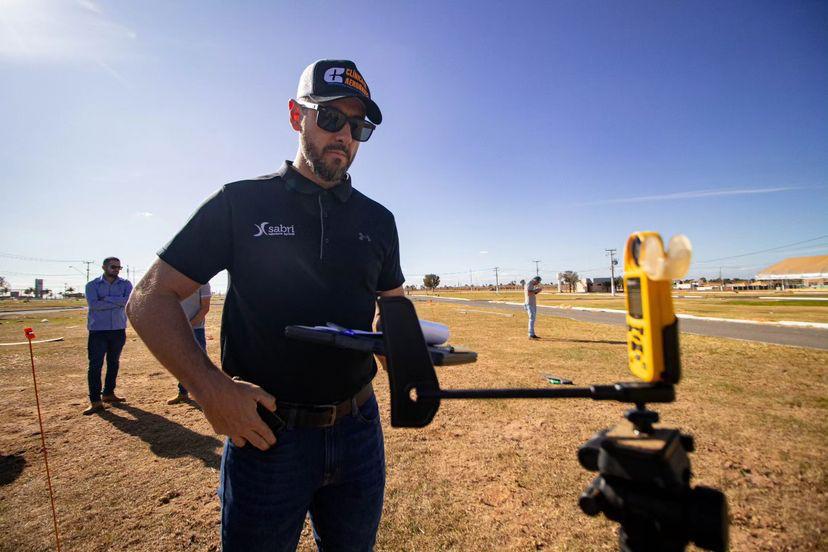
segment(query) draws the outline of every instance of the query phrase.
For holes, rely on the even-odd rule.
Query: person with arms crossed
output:
[[[205,327],[205,319],[210,309],[211,291],[210,284],[208,283],[199,287],[197,291],[185,299],[180,304],[192,328],[194,338],[200,347],[205,351],[207,350]],[[179,381],[178,386],[178,394],[167,401],[168,406],[190,401],[189,394],[186,388]]]
[[[104,402],[111,403],[123,402],[125,399],[115,394],[116,381],[119,369],[120,356],[126,340],[126,330],[127,320],[125,308],[133,286],[128,280],[118,277],[122,268],[120,260],[115,257],[108,257],[102,262],[103,275],[85,284],[85,294],[88,305],[88,371],[87,375],[90,406],[82,412],[85,416],[104,410]],[[101,389],[101,374],[105,357],[107,368],[103,391]]]
[[[288,102],[290,127],[299,134],[299,146],[293,162],[287,161],[275,174],[225,185],[205,202],[167,245],[136,288],[127,310],[134,327],[156,357],[190,391],[215,431],[228,436],[222,457],[220,486],[222,547],[225,552],[295,550],[306,515],[310,514],[315,541],[320,549],[372,550],[381,514],[385,482],[385,462],[383,436],[371,383],[377,370],[373,355],[285,339],[285,326],[334,323],[347,328],[371,330],[378,296],[403,296],[396,223],[390,211],[353,188],[348,172],[361,143],[368,139],[383,117],[355,63],[345,60],[320,60],[307,67],[301,76],[296,97]],[[229,272],[229,285],[222,318],[222,370],[218,369],[195,343],[179,302],[223,269]],[[284,421],[286,428],[275,433],[256,411],[259,404]]]
[[[535,333],[535,325],[537,309],[536,295],[543,290],[542,286],[540,285],[541,277],[537,276],[528,281],[524,287],[524,292],[525,298],[524,307],[528,314],[528,335],[529,339],[540,339]]]

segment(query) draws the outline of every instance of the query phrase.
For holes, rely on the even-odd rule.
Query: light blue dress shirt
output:
[[[124,310],[133,287],[129,281],[119,277],[110,284],[102,275],[86,284],[85,293],[89,307],[87,327],[89,331],[114,330],[126,329],[127,324],[127,318]]]

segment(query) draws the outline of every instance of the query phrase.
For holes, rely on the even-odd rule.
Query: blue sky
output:
[[[83,265],[14,258],[73,260],[119,255],[123,263],[141,271],[205,197],[224,183],[272,172],[296,153],[297,136],[287,124],[287,106],[303,67],[320,57],[355,59],[384,115],[384,123],[360,152],[351,171],[356,187],[395,212],[401,241],[401,261],[409,283],[421,283],[423,273],[436,272],[448,283],[492,282],[498,265],[502,282],[534,274],[536,258],[547,281],[559,270],[577,270],[588,276],[608,276],[607,248],[621,249],[629,232],[643,228],[688,235],[694,244],[692,275],[748,275],[786,256],[828,254],[828,4],[824,2],[241,2],[173,2],[0,0],[0,192],[5,206],[0,223],[0,272],[17,287],[29,286],[38,272],[54,290],[83,283]],[[727,258],[807,240],[799,245],[756,255]]]

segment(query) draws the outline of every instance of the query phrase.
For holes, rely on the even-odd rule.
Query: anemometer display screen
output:
[[[628,309],[629,315],[637,319],[643,319],[643,313],[641,293],[641,282],[639,278],[630,278],[627,280],[627,284],[628,302],[629,300]]]

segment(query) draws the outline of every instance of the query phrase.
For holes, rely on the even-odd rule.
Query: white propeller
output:
[[[690,240],[682,234],[671,237],[666,253],[663,249],[661,241],[657,237],[651,236],[645,238],[641,245],[639,256],[639,263],[642,269],[650,279],[660,281],[681,279],[686,275],[690,267],[692,252],[692,246]]]

